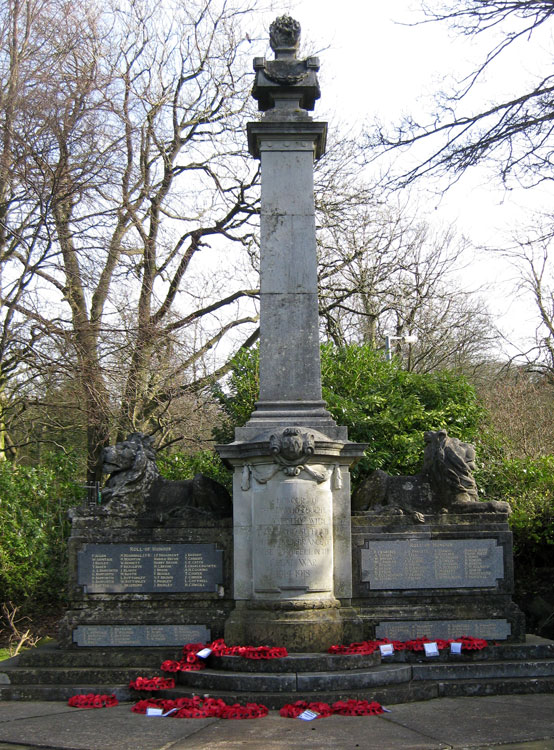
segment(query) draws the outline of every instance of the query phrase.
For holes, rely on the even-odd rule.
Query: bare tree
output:
[[[36,270],[40,284],[49,284],[48,302],[40,308],[19,299],[13,308],[56,345],[58,352],[68,351],[81,392],[88,433],[89,480],[98,478],[100,451],[113,434],[130,429],[156,429],[169,402],[202,387],[224,373],[231,343],[210,369],[197,366],[203,357],[236,330],[245,329],[233,346],[248,346],[256,337],[256,310],[243,311],[239,301],[255,297],[256,290],[239,278],[222,293],[221,285],[212,284],[211,297],[197,295],[201,263],[212,278],[232,280],[232,246],[248,247],[252,240],[249,222],[257,207],[257,174],[242,152],[240,126],[247,95],[249,65],[241,58],[245,37],[239,24],[250,8],[216,0],[201,0],[145,3],[130,1],[113,8],[108,4],[60,3],[55,36],[40,39],[49,61],[45,108],[34,114],[41,127],[40,137],[29,144],[31,159],[24,186],[25,193],[49,196],[40,218],[55,247],[49,265]],[[34,21],[37,37],[51,21],[49,4]],[[195,344],[186,348],[187,337]]]
[[[363,195],[361,205],[352,201],[347,207],[346,215],[339,217],[325,210],[325,202],[320,208],[322,226],[320,232],[320,310],[327,336],[339,346],[349,342],[368,343],[375,348],[383,347],[386,334],[394,335],[397,343],[406,334],[417,335],[418,342],[407,347],[395,345],[396,354],[403,354],[406,368],[424,371],[445,367],[466,367],[486,359],[498,335],[485,305],[477,293],[462,290],[455,280],[456,273],[462,270],[468,243],[452,230],[433,232],[428,224],[410,218],[406,207],[393,208],[378,199],[375,186],[368,196],[355,190],[355,195]]]
[[[41,332],[31,325],[27,316],[22,315],[22,305],[29,300],[29,290],[33,287],[38,269],[44,268],[54,252],[46,224],[46,211],[51,195],[44,180],[27,180],[34,167],[33,152],[43,140],[44,113],[49,97],[47,68],[50,61],[46,48],[55,36],[54,26],[44,23],[46,16],[56,12],[58,3],[44,0],[8,0],[0,9],[0,461],[14,448],[11,433],[12,424],[23,407],[20,390],[28,375],[27,369],[33,358],[33,348],[40,338]]]
[[[478,392],[488,412],[490,425],[496,433],[502,436],[503,449],[507,458],[536,458],[554,453],[554,414],[552,408],[554,393],[554,385],[551,379],[541,373],[529,372],[527,366],[514,366],[491,365],[477,383]]]
[[[517,276],[515,294],[531,301],[536,314],[536,325],[533,333],[512,359],[516,363],[524,363],[528,371],[543,374],[550,382],[554,382],[554,267],[552,257],[552,231],[550,217],[543,217],[541,226],[541,217],[535,217],[535,226],[525,234],[522,230],[516,238],[513,246],[507,250],[497,250],[509,259],[515,268]],[[512,341],[512,351],[515,345]]]
[[[425,143],[428,151],[421,161],[398,176],[398,184],[407,185],[423,175],[448,175],[454,182],[469,168],[484,161],[494,164],[503,183],[530,186],[553,178],[552,148],[554,133],[554,75],[538,72],[533,83],[517,95],[498,100],[479,107],[470,98],[486,72],[492,72],[495,65],[501,65],[506,51],[518,49],[524,60],[527,51],[531,49],[539,29],[550,27],[554,18],[554,8],[551,2],[540,0],[437,0],[422,4],[426,22],[445,22],[463,36],[490,38],[489,49],[481,63],[461,81],[460,86],[438,96],[436,111],[426,123],[407,117],[394,134],[378,127],[369,137],[371,144],[387,150],[408,147],[418,143]]]

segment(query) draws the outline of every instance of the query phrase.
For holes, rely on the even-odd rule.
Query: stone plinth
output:
[[[261,441],[237,442],[219,448],[220,455],[235,467],[233,496],[234,512],[233,530],[235,555],[234,578],[234,596],[237,607],[225,625],[225,638],[228,643],[259,643],[285,646],[291,651],[318,651],[356,636],[359,620],[349,605],[352,592],[351,559],[350,490],[349,466],[360,455],[362,448],[358,444],[330,441],[323,434],[298,428],[282,428]]]
[[[100,647],[180,645],[188,641],[208,640],[223,636],[224,624],[233,608],[232,593],[233,550],[231,520],[195,515],[162,523],[152,518],[139,520],[136,515],[112,514],[106,506],[84,506],[73,512],[71,536],[69,540],[70,606],[60,626],[60,644],[65,647],[96,646]]]
[[[466,635],[497,641],[523,641],[525,636],[523,615],[512,601],[513,583],[512,537],[506,513],[482,512],[426,514],[416,521],[412,515],[381,511],[355,514],[352,520],[353,554],[353,602],[364,621],[364,637],[405,640],[422,636],[433,638],[451,638]]]

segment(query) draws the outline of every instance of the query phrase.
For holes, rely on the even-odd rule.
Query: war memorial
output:
[[[233,473],[232,500],[225,489],[201,475],[185,482],[170,482],[159,477],[151,438],[137,433],[104,453],[108,477],[101,502],[74,510],[70,542],[71,604],[61,625],[58,647],[29,653],[7,676],[1,692],[5,698],[64,697],[85,686],[102,685],[129,699],[128,680],[172,656],[186,643],[206,643],[222,637],[227,645],[285,647],[290,656],[270,662],[251,662],[232,656],[209,660],[205,671],[180,673],[176,690],[182,695],[226,692],[242,702],[255,698],[275,709],[295,696],[370,696],[395,702],[448,695],[472,695],[553,690],[554,644],[526,639],[524,617],[512,601],[513,565],[507,503],[479,502],[473,474],[474,447],[449,437],[445,430],[426,433],[421,473],[403,478],[376,472],[351,495],[350,470],[366,447],[348,440],[347,429],[335,423],[322,399],[319,345],[317,266],[313,177],[313,162],[325,152],[327,125],[310,116],[320,95],[317,58],[298,59],[300,26],[286,15],[272,23],[270,41],[275,59],[255,58],[253,95],[263,116],[246,127],[251,158],[261,161],[261,290],[260,393],[247,425],[236,429],[234,442],[216,448]],[[329,654],[329,647],[372,640],[455,639],[466,635],[487,640],[491,647],[477,654],[442,654],[434,660],[406,654]]]

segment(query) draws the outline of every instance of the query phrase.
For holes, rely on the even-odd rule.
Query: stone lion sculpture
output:
[[[424,433],[425,446],[422,472],[412,476],[391,476],[380,470],[373,472],[360,486],[354,494],[352,500],[352,511],[358,511],[394,509],[398,512],[412,512],[417,520],[423,520],[422,512],[509,512],[508,503],[495,501],[479,502],[477,486],[473,474],[475,467],[475,449],[472,445],[450,437],[445,430]]]
[[[192,480],[172,481],[160,476],[156,463],[156,455],[152,438],[141,433],[133,433],[122,442],[104,449],[103,458],[103,472],[109,475],[102,492],[102,501],[107,510],[126,515],[144,514],[153,516],[160,522],[173,518],[186,517],[192,514],[209,516],[213,518],[224,518],[232,515],[232,505],[231,498],[224,486],[199,473]]]

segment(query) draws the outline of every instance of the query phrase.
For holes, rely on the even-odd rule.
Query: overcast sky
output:
[[[447,86],[452,76],[462,78],[482,56],[490,38],[474,41],[456,35],[443,24],[409,25],[422,18],[418,0],[298,0],[287,5],[278,2],[262,19],[266,27],[278,15],[288,12],[301,23],[303,39],[318,52],[321,63],[320,79],[323,95],[316,108],[315,118],[339,119],[357,127],[361,123],[371,123],[376,117],[384,123],[398,122],[403,114],[411,114],[424,121],[429,119],[433,111],[433,93]],[[511,226],[529,221],[532,208],[552,201],[552,194],[544,191],[506,191],[492,179],[489,170],[482,168],[469,173],[460,184],[444,195],[424,193],[424,185],[419,185],[413,196],[432,220],[443,224],[452,222],[476,244],[507,244]],[[480,255],[479,274],[470,274],[465,281],[468,286],[486,278],[490,285],[488,296],[491,306],[509,335],[516,327],[521,335],[531,331],[532,307],[510,295],[514,274],[513,269],[499,260],[485,259]],[[552,45],[546,29],[521,51],[503,57],[502,64],[492,70],[480,95],[483,101],[490,101],[499,94],[513,95],[525,89],[526,81],[537,71]],[[263,44],[253,50],[253,55],[270,54]]]

